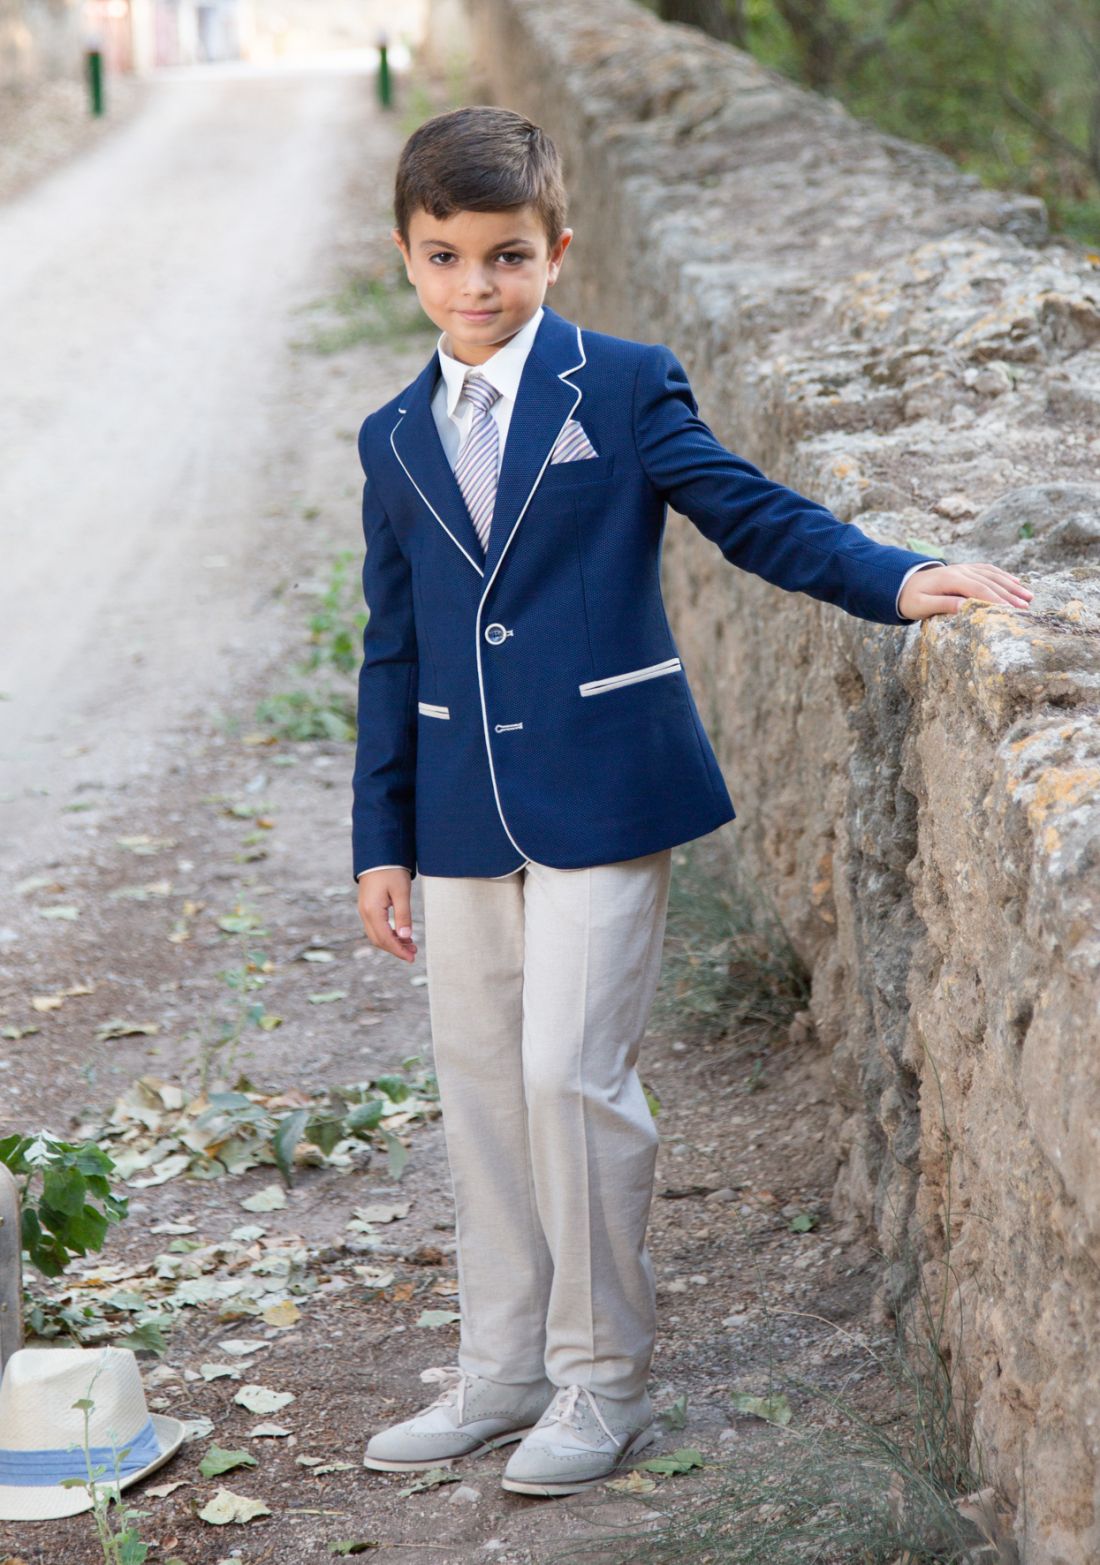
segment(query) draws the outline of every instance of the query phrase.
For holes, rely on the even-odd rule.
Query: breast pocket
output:
[[[614,456],[591,457],[546,464],[539,487],[547,487],[556,492],[567,491],[584,486],[608,481],[614,474]]]

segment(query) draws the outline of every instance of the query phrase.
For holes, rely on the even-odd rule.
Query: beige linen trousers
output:
[[[471,1373],[507,1383],[579,1384],[610,1398],[629,1399],[645,1390],[655,1339],[655,1283],[645,1237],[652,1197],[658,1134],[635,1067],[659,977],[668,903],[672,849],[626,861],[566,871],[530,862],[504,879],[421,876],[431,1029],[455,1208],[461,1322],[458,1364]]]

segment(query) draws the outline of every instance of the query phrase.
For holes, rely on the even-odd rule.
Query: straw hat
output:
[[[106,1347],[93,1349],[27,1348],[15,1352],[7,1362],[0,1387],[0,1519],[30,1521],[67,1517],[93,1508],[86,1488],[60,1486],[63,1478],[88,1478],[83,1409],[73,1405],[84,1398],[91,1402],[87,1437],[93,1475],[98,1467],[97,1486],[127,1488],[167,1461],[183,1443],[184,1425],[177,1419],[149,1414],[136,1358],[130,1349]]]

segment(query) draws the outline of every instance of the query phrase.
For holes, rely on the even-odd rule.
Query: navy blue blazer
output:
[[[731,563],[789,591],[800,591],[880,625],[909,624],[894,604],[904,572],[931,557],[880,543],[724,448],[700,416],[685,371],[670,350],[579,328],[547,306],[523,369],[503,456],[486,558],[438,436],[430,403],[441,370],[436,352],[408,389],[365,419],[358,438],[365,483],[363,591],[369,612],[358,691],[358,736],[353,782],[353,870],[389,863],[437,876],[502,876],[530,859],[552,867],[584,867],[641,856],[707,834],[736,815],[695,704],[662,601],[659,574],[667,505],[689,518]],[[598,456],[550,462],[555,442],[570,418],[579,420]]]

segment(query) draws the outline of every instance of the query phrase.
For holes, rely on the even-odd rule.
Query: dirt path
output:
[[[293,451],[311,424],[312,410],[286,402],[284,364],[295,310],[311,298],[334,237],[363,218],[343,204],[347,177],[362,152],[371,85],[364,76],[289,71],[158,80],[140,115],[0,211],[0,447],[6,454],[0,478],[0,692],[0,761],[4,769],[4,841],[35,854],[57,849],[56,806],[73,791],[164,768],[162,742],[266,654],[262,616],[265,598],[294,568],[282,544],[302,475]],[[350,421],[368,394],[364,388],[346,409]]]
[[[9,896],[2,917],[0,1131],[89,1127],[143,1075],[197,1092],[204,1048],[235,1004],[224,977],[248,948],[263,954],[262,1008],[281,1025],[250,1028],[213,1059],[229,1083],[240,1070],[264,1092],[307,1095],[431,1058],[422,952],[411,970],[369,950],[358,931],[348,857],[349,746],[333,740],[255,744],[257,700],[295,686],[306,620],[337,551],[360,546],[354,433],[363,414],[413,375],[433,337],[399,332],[328,355],[289,346],[318,319],[293,307],[341,292],[348,274],[386,270],[385,201],[400,126],[375,114],[364,81],[289,77],[233,90],[175,82],[123,136],[0,214],[0,310],[16,341],[0,375],[19,395],[3,510],[15,567],[2,586],[6,639],[4,779]],[[409,1166],[395,1182],[380,1150],[346,1168],[300,1169],[285,1208],[255,1216],[240,1203],[273,1182],[273,1169],[130,1188],[131,1213],[84,1275],[147,1280],[159,1255],[221,1280],[294,1248],[296,1323],[273,1326],[221,1297],[180,1309],[163,1360],[142,1358],[154,1407],[209,1424],[152,1483],[186,1481],[167,1496],[139,1497],[151,1565],[325,1561],[338,1540],[371,1540],[395,1562],[544,1561],[576,1543],[619,1565],[628,1533],[698,1501],[719,1478],[720,1466],[665,1479],[639,1496],[601,1488],[570,1501],[539,1502],[499,1490],[500,1457],[465,1464],[456,1483],[402,1495],[403,1480],[362,1471],[366,1435],[426,1401],[418,1370],[454,1360],[457,1326],[419,1324],[424,1309],[454,1309],[453,1213],[438,1117],[408,1128]],[[753,1086],[750,1059],[726,1044],[653,1028],[642,1075],[660,1096],[662,1145],[652,1230],[662,1324],[651,1390],[670,1421],[663,1448],[696,1447],[708,1461],[750,1461],[771,1427],[731,1411],[733,1391],[767,1392],[769,1361],[836,1384],[864,1373],[862,1317],[875,1268],[865,1249],[837,1244],[823,1206],[832,1170],[824,1063],[803,1048],[779,1051]],[[101,1558],[86,1517],[42,1527],[0,1525],[0,1550],[34,1565],[92,1565]],[[259,1420],[232,1400],[246,1380],[295,1395],[277,1417],[286,1437],[250,1437]],[[196,1516],[220,1486],[263,1501],[272,1515],[216,1529]],[[259,1464],[207,1481],[197,1463],[210,1443],[250,1450]],[[363,1230],[346,1226],[363,1205],[409,1202],[407,1216]],[[120,1018],[158,1031],[106,1039],[98,1031]],[[845,1325],[851,1339],[783,1310],[812,1312]],[[793,1211],[821,1213],[813,1232],[791,1233]],[[260,926],[241,936],[218,924],[235,914]],[[236,1378],[202,1378],[207,1363],[240,1368]],[[265,1345],[234,1361],[239,1338]],[[266,1232],[233,1241],[244,1223]]]

